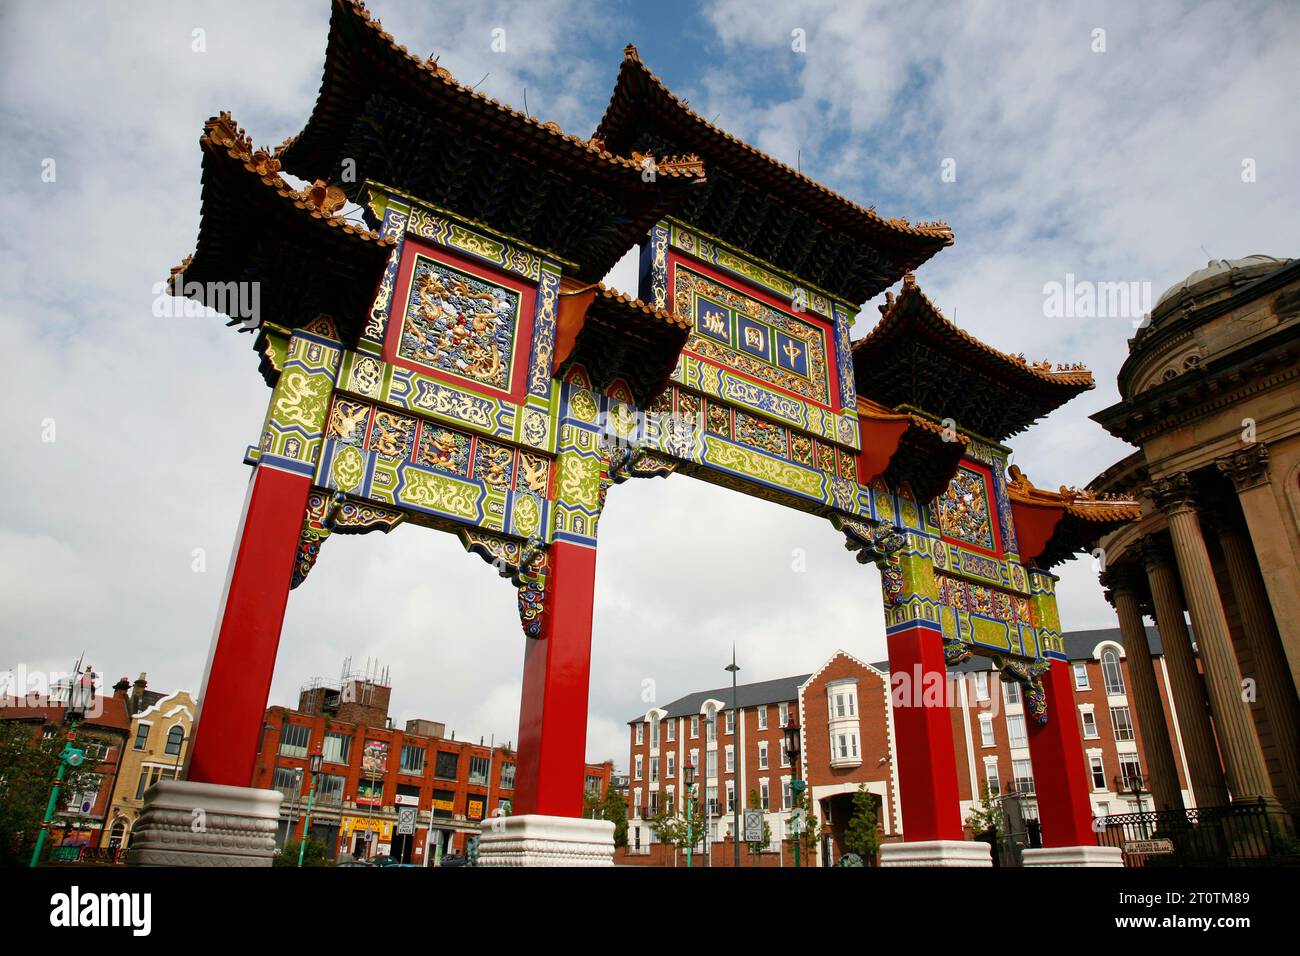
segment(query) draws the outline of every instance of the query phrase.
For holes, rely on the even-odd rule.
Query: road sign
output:
[[[1172,841],[1166,838],[1156,838],[1158,839],[1138,840],[1129,841],[1123,846],[1126,853],[1133,854],[1171,854],[1175,851]]]
[[[417,809],[413,807],[402,806],[398,808],[398,816],[396,832],[400,835],[413,835],[415,832],[417,817]]]
[[[760,809],[745,809],[743,817],[743,838],[746,843],[761,843],[763,839],[763,820],[764,812]]]

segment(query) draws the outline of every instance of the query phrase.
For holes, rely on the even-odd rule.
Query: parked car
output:
[[[463,867],[467,865],[466,857],[458,853],[449,853],[442,856],[441,866],[446,867]]]

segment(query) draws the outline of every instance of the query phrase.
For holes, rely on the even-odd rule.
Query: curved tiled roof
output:
[[[817,202],[832,205],[883,233],[892,233],[898,236],[942,241],[943,246],[952,242],[952,230],[946,223],[938,222],[909,223],[905,218],[884,218],[871,207],[864,207],[835,192],[793,168],[761,151],[701,117],[669,90],[665,83],[643,63],[635,46],[629,43],[625,48],[618,83],[593,138],[602,145],[622,133],[620,126],[628,120],[627,112],[633,108],[627,78],[637,75],[651,86],[662,101],[669,104],[701,131],[723,143],[738,153],[747,156],[773,176]]]

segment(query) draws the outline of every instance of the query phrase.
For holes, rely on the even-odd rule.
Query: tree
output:
[[[693,800],[690,818],[686,815],[684,805],[682,812],[661,810],[647,822],[658,842],[674,846],[679,851],[694,846],[700,841],[704,826],[701,804],[700,800]]]
[[[876,808],[876,797],[866,789],[865,784],[861,784],[853,797],[853,810],[845,826],[844,845],[848,851],[857,855],[865,861],[874,861],[880,845],[880,836]]]
[[[1001,829],[1002,817],[1002,810],[1001,806],[986,784],[981,784],[981,800],[973,805],[965,821],[965,825],[977,836],[992,831],[996,834]]]
[[[752,842],[748,843],[750,854],[756,854],[771,845],[771,832],[765,815],[762,832],[762,841],[758,843]],[[762,809],[760,796],[756,789],[751,789],[748,795],[748,807],[752,809]]]
[[[583,817],[608,820],[615,824],[614,843],[616,847],[626,847],[628,826],[627,817],[627,808],[624,795],[611,784],[605,787],[605,793],[603,797],[597,795],[596,791],[585,791]]]
[[[43,818],[66,739],[65,733],[58,733],[48,741],[41,739],[33,724],[18,721],[2,721],[0,725],[0,865],[26,865],[29,861]],[[70,795],[94,784],[94,775],[84,764],[79,768],[68,768],[61,786],[58,810],[65,810]]]
[[[322,867],[332,865],[326,855],[326,850],[323,842],[314,838],[308,838],[303,856],[303,867]],[[290,837],[285,843],[279,852],[273,857],[272,864],[276,867],[297,867],[301,843],[301,837]]]

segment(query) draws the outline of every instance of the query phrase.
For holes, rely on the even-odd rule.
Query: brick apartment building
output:
[[[706,827],[712,865],[732,865],[732,801],[746,807],[750,791],[757,791],[771,837],[769,848],[756,856],[742,851],[742,865],[792,865],[788,830],[795,770],[785,758],[783,726],[792,714],[800,729],[799,779],[806,781],[822,834],[815,863],[828,866],[844,854],[844,829],[860,784],[875,796],[877,818],[885,840],[904,840],[906,821],[900,818],[893,754],[888,663],[867,664],[840,650],[815,672],[738,687],[738,719],[731,707],[731,687],[693,693],[630,720],[628,849],[619,853],[619,862],[672,865],[677,854],[656,842],[649,820],[662,810],[685,812],[682,767],[691,758],[696,768],[696,794],[707,810]],[[1092,806],[1097,817],[1152,808],[1140,731],[1130,695],[1127,664],[1118,629],[1065,634],[1065,644],[1074,675],[1075,696],[1069,709],[1080,724],[1093,787]],[[986,786],[1004,800],[1010,821],[1035,820],[1034,784],[1019,684],[1003,683],[990,661],[977,657],[950,669],[949,700],[964,820]],[[1181,788],[1188,806],[1194,806],[1157,632],[1149,627],[1148,638],[1156,664],[1158,686],[1173,740]]]
[[[275,706],[268,708],[252,786],[278,789],[284,794],[277,844],[302,833],[311,785],[310,757],[319,748],[324,761],[317,779],[311,825],[312,836],[322,842],[332,860],[345,855],[367,858],[389,854],[406,863],[433,865],[445,854],[466,852],[468,840],[479,833],[483,822],[512,802],[516,758],[511,748],[448,738],[442,722],[408,720],[403,730],[394,728],[388,714],[391,686],[371,677],[346,676],[337,686],[314,681],[302,688],[297,708]],[[603,795],[612,775],[612,762],[587,766],[587,789]]]

